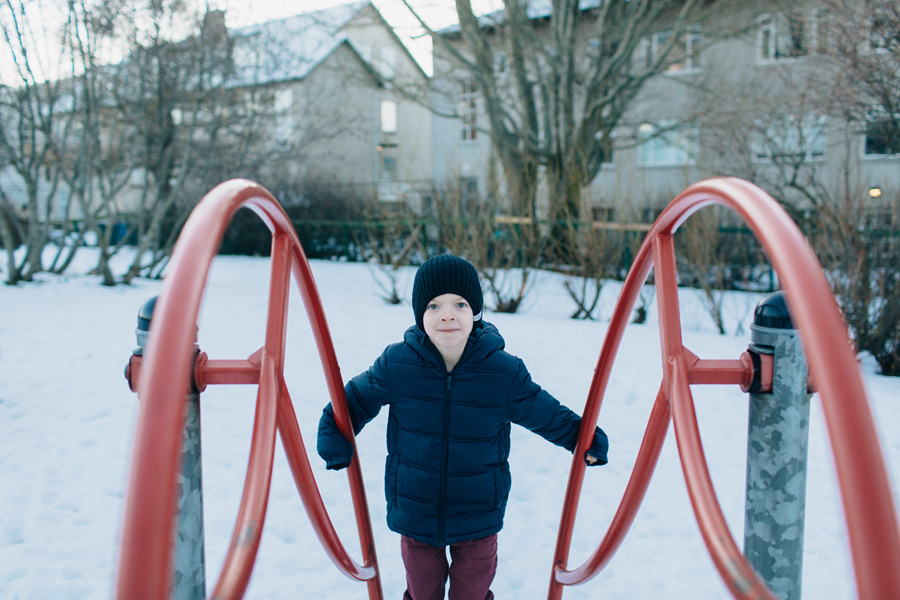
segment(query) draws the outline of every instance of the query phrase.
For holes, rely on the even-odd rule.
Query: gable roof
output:
[[[553,10],[551,0],[530,0],[526,5],[526,15],[528,19],[532,21],[536,20],[549,19],[552,15]],[[506,14],[505,9],[499,9],[477,17],[479,23],[484,29],[501,25],[506,21]],[[603,0],[580,0],[579,10],[582,12],[598,8]],[[444,34],[457,34],[461,31],[459,23],[456,23],[442,29],[437,33]]]
[[[346,24],[370,3],[366,1],[361,1],[232,30],[237,77],[241,85],[249,85],[304,78],[342,44],[354,47],[342,30]]]

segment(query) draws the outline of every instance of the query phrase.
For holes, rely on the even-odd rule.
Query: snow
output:
[[[92,264],[91,249],[85,249],[70,276],[42,276],[36,284],[0,287],[0,579],[0,598],[108,599],[114,592],[124,503],[138,404],[122,374],[134,347],[137,310],[145,300],[161,291],[161,282],[141,280],[128,287],[105,288],[83,268]],[[671,426],[657,469],[631,531],[608,567],[586,585],[565,589],[564,598],[729,598],[700,537],[686,491]],[[600,424],[611,437],[610,465],[587,471],[569,566],[581,564],[605,534],[628,479],[660,381],[659,336],[653,310],[647,324],[628,326],[600,415]],[[571,455],[521,428],[513,428],[513,487],[504,530],[500,533],[499,568],[493,588],[499,599],[545,597]],[[486,314],[507,339],[507,348],[524,359],[535,380],[577,412],[583,408],[619,284],[605,284],[598,322],[569,320],[573,307],[556,275],[543,272],[519,315]],[[279,443],[263,539],[247,598],[366,598],[365,586],[347,579],[332,566],[312,532]],[[246,468],[256,391],[254,386],[212,386],[201,395],[207,586],[211,592],[231,537]],[[380,299],[374,271],[362,264],[315,261],[311,263],[345,380],[363,369],[413,321],[408,303],[393,307]],[[853,599],[857,594],[831,452],[819,402],[814,396],[811,413],[803,589],[805,598]],[[199,345],[212,359],[245,358],[262,345],[269,271],[266,258],[217,257],[210,275],[199,322]],[[297,290],[292,294],[288,335],[286,378],[320,489],[338,530],[356,560],[360,556],[346,475],[327,471],[315,452],[315,429],[328,392]],[[706,456],[721,506],[739,548],[742,544],[748,398],[735,386],[694,386],[693,391]],[[383,469],[386,410],[362,432],[358,440],[386,598],[399,598],[405,586],[398,538],[384,522]],[[691,290],[681,291],[684,345],[703,358],[736,358],[747,348],[755,294],[729,294],[725,302],[728,335],[718,336]],[[877,375],[873,362],[860,362],[894,489],[900,477],[900,380]],[[408,299],[414,269],[401,271],[400,284]]]

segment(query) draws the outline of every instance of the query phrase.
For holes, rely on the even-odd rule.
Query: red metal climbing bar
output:
[[[783,285],[808,356],[811,376],[820,395],[834,454],[860,599],[872,600],[900,596],[900,533],[889,481],[856,360],[830,288],[811,249],[783,209],[763,191],[748,182],[732,178],[714,178],[690,186],[665,209],[651,229],[638,252],[616,304],[593,379],[567,489],[559,529],[548,598],[561,598],[563,585],[576,585],[591,579],[609,562],[640,504],[652,470],[644,449],[660,446],[665,435],[658,398],[638,456],[641,470],[633,473],[610,528],[600,545],[583,565],[568,571],[567,563],[584,471],[583,461],[577,459],[589,445],[616,354],[633,307],[652,267],[655,271],[664,370],[661,394],[671,403],[682,464],[698,523],[709,551],[726,584],[736,598],[768,598],[772,594],[762,586],[731,538],[714,494],[696,428],[689,384],[706,383],[739,383],[744,390],[749,385],[747,356],[734,360],[701,360],[681,346],[674,254],[670,239],[682,222],[706,205],[719,204],[732,210],[750,227],[766,252]],[[763,386],[772,380],[763,363]]]
[[[199,389],[214,383],[259,384],[258,397],[245,485],[230,548],[213,594],[217,597],[240,598],[246,591],[261,537],[271,478],[276,427],[281,434],[293,475],[317,535],[338,569],[353,580],[366,581],[370,599],[382,598],[371,525],[357,457],[348,471],[364,564],[354,563],[336,534],[324,507],[305,453],[283,376],[288,294],[291,274],[296,281],[307,312],[336,414],[341,416],[352,441],[340,372],[311,270],[288,217],[268,191],[251,181],[233,180],[214,188],[197,206],[185,226],[174,251],[170,270],[155,310],[145,355],[129,364],[131,379],[141,398],[134,453],[126,503],[116,592],[117,598],[166,598],[171,586],[175,484],[181,439],[184,396],[192,377]],[[210,360],[202,353],[192,358],[198,312],[209,271],[228,223],[240,207],[250,207],[273,232],[272,267],[265,346],[246,360]]]
[[[569,478],[560,525],[548,598],[560,598],[564,585],[576,585],[591,579],[610,561],[633,522],[655,468],[669,424],[673,422],[686,483],[700,531],[716,567],[735,599],[772,599],[772,595],[737,549],[716,499],[700,439],[690,388],[693,384],[718,384],[771,386],[772,370],[767,358],[708,359],[699,357],[682,346],[673,237],[680,224],[705,205],[718,204],[734,210],[751,228],[773,263],[804,341],[811,371],[820,393],[834,453],[860,598],[867,600],[900,596],[900,536],[892,494],[858,368],[836,305],[814,255],[785,212],[767,194],[741,179],[719,178],[691,185],[666,208],[641,246],[618,299],[593,378]],[[219,186],[205,197],[188,220],[172,258],[172,268],[157,306],[145,354],[129,362],[129,381],[142,397],[126,506],[117,587],[117,598],[165,598],[170,588],[175,488],[185,391],[192,383],[199,391],[212,384],[258,384],[257,407],[244,490],[231,544],[213,596],[240,597],[246,592],[261,537],[270,485],[276,430],[281,436],[293,477],[316,534],[336,567],[349,578],[366,582],[370,598],[382,598],[372,532],[358,459],[347,469],[364,564],[353,562],[337,535],[318,492],[283,375],[288,297],[291,275],[297,283],[313,331],[338,425],[347,438],[353,440],[340,372],[310,267],[286,214],[266,190],[251,182],[234,180]],[[606,535],[584,564],[569,571],[567,564],[585,466],[580,458],[590,445],[612,367],[632,309],[651,269],[656,271],[663,378],[630,479]],[[227,224],[241,206],[255,211],[273,233],[272,269],[265,345],[245,360],[211,360],[204,352],[191,357],[199,308],[208,273]],[[762,379],[754,370],[755,359],[761,365]]]
[[[671,417],[669,403],[661,387],[649,418],[645,434],[621,502],[602,541],[585,563],[579,568],[569,571],[560,568],[555,571],[555,585],[551,585],[550,597],[559,597],[563,585],[577,585],[590,579],[606,566],[623,541],[631,526],[646,492],[661,451]]]

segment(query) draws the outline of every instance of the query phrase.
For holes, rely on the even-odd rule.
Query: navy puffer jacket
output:
[[[345,388],[355,434],[377,415],[383,405],[389,405],[385,483],[388,525],[393,531],[435,546],[482,538],[501,530],[511,484],[508,460],[510,448],[510,422],[520,424],[557,445],[574,452],[581,418],[533,382],[522,360],[504,351],[505,342],[493,324],[476,325],[458,364],[448,373],[440,353],[417,326],[406,330],[403,342],[390,345],[367,371],[353,378]],[[352,446],[338,431],[330,403],[319,422],[317,449],[329,468],[343,468],[351,462]],[[597,427],[590,453],[605,465],[608,446],[607,435]]]

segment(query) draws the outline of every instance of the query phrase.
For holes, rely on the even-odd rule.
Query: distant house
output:
[[[581,195],[585,213],[600,221],[651,222],[670,200],[688,185],[706,177],[722,175],[742,176],[803,205],[803,197],[786,182],[812,181],[821,189],[838,195],[841,186],[850,186],[862,201],[900,197],[900,141],[884,134],[887,121],[900,117],[876,110],[843,118],[829,82],[835,81],[834,67],[822,55],[829,42],[825,33],[831,15],[815,0],[791,3],[773,2],[735,3],[709,20],[689,29],[671,48],[668,70],[650,79],[614,132],[612,155]],[[498,167],[490,135],[489,119],[480,90],[466,74],[452,68],[436,47],[433,86],[444,93],[443,107],[457,118],[435,117],[433,125],[435,180],[453,183],[472,193],[489,194]],[[483,32],[494,57],[494,75],[511,90],[501,25],[495,20],[484,20]],[[646,35],[634,61],[653,61],[671,33],[663,27]],[[578,30],[581,52],[597,44],[590,27],[590,10],[598,5],[595,0],[581,2],[582,15]],[[541,35],[550,13],[549,2],[529,2],[529,18]],[[872,41],[858,44],[862,56],[888,52],[874,29],[868,34]],[[462,50],[458,26],[441,32],[448,44]]]
[[[312,180],[355,186],[360,193],[386,202],[411,199],[419,183],[432,181],[430,111],[404,98],[395,85],[427,87],[427,75],[371,2],[363,1],[250,26],[227,29],[223,10],[206,12],[199,34],[164,48],[139,49],[120,63],[106,66],[95,72],[109,95],[97,101],[103,121],[98,140],[113,183],[96,181],[74,201],[78,193],[67,187],[61,177],[36,182],[41,206],[38,217],[53,222],[82,220],[85,206],[98,207],[96,219],[115,222],[178,188],[179,202],[196,201],[211,185],[232,177],[251,177],[266,185]],[[84,117],[71,108],[82,84],[78,78],[58,82],[64,98],[55,104],[59,129]],[[25,182],[12,168],[0,164],[0,188],[15,208],[26,204]],[[85,147],[70,143],[60,161],[71,168]],[[177,158],[163,156],[178,144],[185,148]],[[188,177],[198,180],[191,188],[178,180]],[[167,60],[167,74],[160,73]]]
[[[233,40],[238,85],[247,88],[265,87],[272,91],[276,117],[264,126],[271,128],[273,147],[280,154],[295,152],[296,160],[289,165],[294,174],[379,189],[381,196],[387,199],[396,194],[401,182],[431,181],[431,120],[430,111],[396,93],[393,85],[425,87],[428,77],[371,2],[359,2],[229,31]]]

